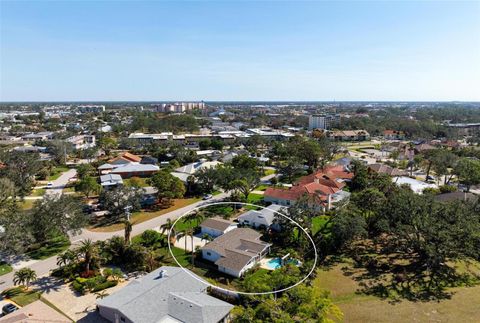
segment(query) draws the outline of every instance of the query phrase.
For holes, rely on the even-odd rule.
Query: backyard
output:
[[[385,299],[360,292],[364,288],[362,280],[357,280],[358,276],[364,273],[362,268],[355,268],[353,262],[348,260],[329,267],[325,267],[318,270],[313,285],[319,297],[325,290],[329,291],[334,303],[339,306],[344,314],[344,322],[421,322],[480,322],[480,312],[478,306],[480,302],[480,286],[450,288],[451,297],[437,301],[424,301],[394,300],[390,298]]]

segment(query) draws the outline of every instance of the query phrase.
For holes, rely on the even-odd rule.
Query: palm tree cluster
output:
[[[36,279],[37,281],[37,275],[35,271],[29,268],[25,267],[15,272],[13,281],[15,285],[24,285],[27,290],[28,290],[30,283],[35,281]]]

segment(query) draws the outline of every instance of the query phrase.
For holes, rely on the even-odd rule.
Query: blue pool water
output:
[[[270,260],[265,264],[269,269],[270,269],[274,270],[279,268],[282,267],[281,260],[280,258],[274,258]],[[299,266],[300,264],[300,262],[298,260],[294,259],[290,259],[286,262],[291,263],[295,264],[293,265]]]
[[[279,258],[275,258],[270,260],[266,263],[266,266],[270,269],[277,269],[281,267],[281,259]]]

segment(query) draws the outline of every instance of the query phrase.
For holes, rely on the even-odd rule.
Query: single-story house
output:
[[[327,137],[331,138],[337,141],[365,141],[370,139],[370,134],[365,130],[345,130],[343,131],[327,131]]]
[[[101,175],[100,178],[100,183],[103,188],[107,188],[120,186],[123,185],[123,180],[121,176],[117,174],[107,174],[105,175]]]
[[[237,224],[228,220],[223,219],[218,217],[214,217],[212,218],[208,218],[201,223],[200,226],[201,230],[201,234],[207,234],[212,237],[215,238],[224,234],[227,232],[237,228]]]
[[[207,290],[208,285],[196,279],[189,274],[187,269],[168,266],[162,266],[144,277],[134,280],[118,291],[104,298],[97,301],[97,307],[100,315],[111,322],[140,323],[172,323],[176,322],[193,323],[210,323],[227,322],[233,305],[208,295]]]
[[[408,176],[408,172],[407,171],[396,168],[391,167],[387,165],[379,163],[375,163],[377,164],[371,164],[368,166],[369,170],[382,174],[387,174],[391,176]]]
[[[424,189],[429,188],[437,188],[438,186],[434,184],[429,184],[406,176],[400,176],[398,177],[393,177],[392,180],[395,184],[400,185],[398,186],[405,184],[409,185],[412,190],[416,193],[418,194],[422,194]]]
[[[271,227],[276,230],[281,229],[274,223],[275,215],[275,211],[279,212],[278,211],[282,209],[282,205],[272,204],[266,208],[259,210],[251,210],[244,213],[240,215],[237,219],[240,224],[250,226],[256,228],[269,228]]]
[[[212,168],[222,164],[221,162],[215,161],[211,161],[201,160],[198,162],[196,162],[185,165],[174,170],[175,171],[170,174],[178,178],[184,182],[187,182],[188,177],[195,174],[198,170],[205,168]]]
[[[203,258],[216,264],[219,271],[235,277],[241,277],[247,270],[251,268],[270,251],[270,244],[260,240],[261,234],[253,229],[247,228],[238,228],[229,231],[210,242],[200,249],[202,253]]]
[[[403,131],[391,130],[384,130],[383,133],[383,137],[388,140],[404,140],[405,138],[405,134]]]
[[[137,177],[145,177],[150,176],[159,171],[159,166],[149,164],[129,163],[118,166],[111,171],[112,174],[118,174],[122,176],[122,178]]]
[[[132,154],[128,152],[125,152],[125,153],[110,160],[109,159],[109,164],[116,165],[120,164],[135,163],[140,163],[142,159],[142,157]]]

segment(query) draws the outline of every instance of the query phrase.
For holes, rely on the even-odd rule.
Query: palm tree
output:
[[[15,272],[13,281],[15,285],[25,285],[26,289],[28,290],[29,286],[29,284],[37,279],[37,276],[35,271],[29,268],[25,267]]]
[[[181,232],[176,235],[176,239],[178,240],[182,238],[185,238],[184,242],[185,244],[184,248],[185,252],[186,255],[187,251],[187,231],[182,231],[184,232]]]
[[[75,259],[75,255],[73,251],[72,250],[68,250],[63,253],[57,256],[57,265],[60,266],[64,266],[68,265],[74,261]]]
[[[164,234],[169,231],[171,232],[170,237],[170,243],[172,244],[175,242],[176,238],[176,232],[174,228],[173,229],[173,224],[174,222],[169,218],[167,218],[166,223],[165,223],[160,226],[161,232],[163,234]]]
[[[201,241],[205,241],[204,240],[208,242],[212,241],[214,239],[208,234],[206,233],[202,235]]]
[[[146,268],[148,272],[150,272],[154,270],[157,266],[156,254],[152,251],[150,251],[146,253],[145,262],[146,260]]]
[[[109,292],[108,294],[105,290],[101,290],[103,291],[97,292],[95,293],[96,297],[96,299],[102,299],[108,296],[109,296]]]
[[[89,273],[90,271],[91,266],[98,257],[98,251],[97,247],[94,242],[90,239],[88,239],[81,242],[81,246],[77,249],[79,253],[83,259],[85,266],[85,273]]]
[[[130,242],[130,238],[132,230],[132,224],[130,220],[125,220],[124,223],[125,224],[124,233],[125,244],[129,244]]]

